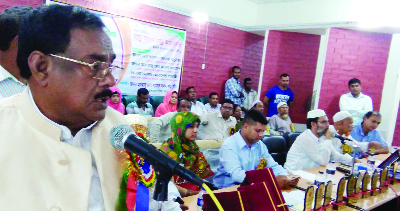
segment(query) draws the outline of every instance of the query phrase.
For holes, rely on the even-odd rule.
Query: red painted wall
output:
[[[42,2],[42,0],[0,0],[0,12],[7,8],[11,6],[20,5],[26,5],[34,7],[41,4]]]
[[[362,32],[343,29],[332,28],[330,32],[325,67],[322,82],[321,94],[319,104],[319,108],[324,109],[331,121],[334,114],[339,111],[339,100],[341,95],[349,92],[348,87],[348,81],[354,77],[360,79],[362,86],[362,93],[368,95],[372,98],[374,110],[379,110],[381,101],[384,80],[389,52],[392,35],[388,34],[372,33]]]
[[[250,77],[253,81],[253,89],[257,90],[264,37],[250,33],[211,23],[209,24],[207,49],[205,62],[206,66],[205,70],[200,69],[203,62],[207,24],[202,24],[199,32],[199,24],[189,17],[141,4],[124,3],[116,4],[110,0],[66,0],[67,2],[113,13],[183,28],[187,29],[187,37],[184,61],[184,68],[181,86],[181,94],[185,96],[184,91],[188,86],[195,86],[199,97],[207,95],[214,90],[223,96],[224,83],[229,77],[231,67],[235,65],[242,67],[241,81],[243,85],[243,78]],[[319,36],[298,33],[271,31],[269,36],[266,62],[261,95],[262,100],[267,90],[278,83],[279,75],[285,72],[291,75],[290,85],[295,95],[295,103],[291,111],[292,121],[298,123],[304,123],[306,118],[305,104],[312,91],[319,46]],[[5,5],[3,9],[9,6],[21,4],[29,4],[33,6],[40,4],[41,0],[21,0],[11,3],[7,0],[0,0],[0,5]]]
[[[395,129],[395,130],[393,138],[392,146],[400,146],[400,105],[399,108],[397,118]]]
[[[276,31],[270,31],[268,39],[267,48],[266,61],[265,65],[261,95],[261,100],[263,100],[265,95],[270,88],[279,84],[279,78],[282,73],[288,73],[290,76],[289,88],[294,92],[294,103],[290,110],[290,117],[294,123],[301,123],[305,124],[308,105],[307,102],[312,95],[318,57],[320,39],[320,35],[314,35],[299,33]],[[264,110],[267,115],[267,108]]]
[[[264,37],[246,32],[212,23],[209,24],[206,58],[205,62],[206,66],[205,70],[200,69],[204,58],[207,25],[203,23],[199,26],[197,22],[193,21],[193,18],[142,4],[135,4],[130,1],[118,4],[109,0],[65,0],[66,2],[112,13],[165,24],[183,28],[187,30],[187,35],[181,89],[181,95],[185,96],[184,91],[188,86],[194,86],[197,91],[198,97],[207,95],[214,91],[223,96],[224,81],[228,80],[231,67],[237,65],[242,67],[241,83],[245,77],[251,77],[255,85],[253,89],[257,89],[262,53]],[[1,10],[13,5],[26,4],[35,6],[41,3],[41,0],[18,0],[12,2],[8,0],[0,0]]]

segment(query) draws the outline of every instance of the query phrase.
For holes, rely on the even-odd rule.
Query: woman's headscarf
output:
[[[125,113],[125,108],[123,104],[121,103],[122,97],[121,91],[119,90],[120,89],[114,86],[110,88],[111,91],[114,95],[114,92],[117,92],[119,95],[120,96],[119,101],[117,104],[112,103],[111,99],[112,98],[108,99],[108,106],[109,106],[123,114]]]
[[[185,137],[185,133],[186,129],[196,122],[200,122],[200,117],[195,114],[191,112],[179,112],[172,118],[171,123],[171,138],[166,141],[161,145],[160,150],[164,152],[172,158],[178,162],[183,164],[186,168],[191,170],[195,173],[202,178],[206,178],[213,175],[213,174],[207,161],[203,155],[200,151],[198,146],[195,141],[188,141]]]
[[[175,112],[177,109],[177,103],[171,107],[170,106],[170,100],[173,93],[178,93],[175,91],[171,90],[167,92],[166,95],[163,100],[163,104],[162,102],[157,108],[155,113],[155,117],[159,117],[167,113],[171,112]]]

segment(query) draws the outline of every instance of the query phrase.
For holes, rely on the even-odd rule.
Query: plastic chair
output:
[[[284,135],[285,136],[287,149],[289,151],[290,148],[296,139],[301,133],[297,132],[291,132]]]
[[[163,102],[164,96],[151,96],[150,99],[150,103],[153,107],[154,112],[155,112],[158,106]]]
[[[204,96],[197,99],[197,101],[199,101],[203,103],[204,104],[210,103],[209,102],[209,97],[208,96]]]
[[[271,155],[277,163],[283,166],[286,161],[287,151],[286,145],[286,141],[284,137],[282,136],[264,136],[261,140],[267,147],[268,150]]]

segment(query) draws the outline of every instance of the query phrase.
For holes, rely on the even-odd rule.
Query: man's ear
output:
[[[311,122],[311,128],[316,127],[317,127],[317,123],[315,122]]]
[[[47,80],[51,71],[50,67],[52,66],[52,62],[50,58],[46,55],[43,53],[39,51],[33,51],[30,55],[28,59],[28,64],[32,74],[32,76],[35,81],[43,86],[47,86]]]

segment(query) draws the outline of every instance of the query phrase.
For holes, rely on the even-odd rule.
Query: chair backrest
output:
[[[204,96],[197,99],[197,100],[203,103],[204,104],[210,103],[209,102],[209,97],[208,96]]]
[[[158,106],[163,102],[164,96],[151,96],[150,99],[150,103],[153,107],[154,112],[155,112]]]
[[[301,133],[299,132],[291,132],[286,134],[285,133],[286,145],[288,152],[290,148],[296,139]]]
[[[134,101],[137,101],[137,96],[135,95],[126,95],[128,96],[124,96],[122,99],[122,102],[124,105],[126,109],[126,106],[130,103]]]
[[[286,161],[287,151],[286,145],[286,141],[284,137],[282,136],[264,136],[261,140],[267,147],[269,152],[276,162],[283,166]]]

